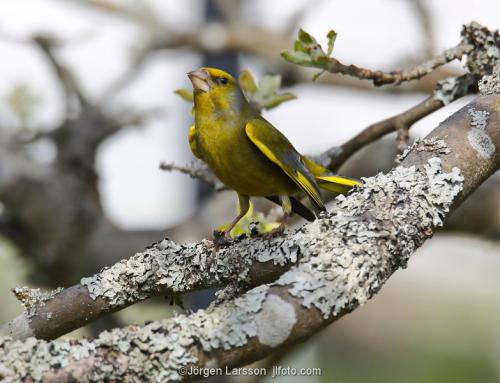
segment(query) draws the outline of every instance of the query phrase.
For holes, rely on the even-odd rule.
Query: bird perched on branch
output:
[[[325,210],[318,187],[340,193],[345,193],[354,186],[358,185],[360,181],[335,175],[329,175],[327,169],[300,154],[285,136],[263,117],[246,99],[236,80],[229,74],[219,69],[211,68],[202,68],[187,74],[193,86],[194,98],[195,124],[189,130],[189,144],[194,155],[204,161],[224,184],[237,192],[239,200],[239,213],[224,231],[225,238],[230,239],[230,231],[248,211],[250,196],[266,197],[282,206],[286,218],[293,211],[309,220],[314,220],[315,216],[312,212],[293,197],[301,191],[307,195],[317,212]]]

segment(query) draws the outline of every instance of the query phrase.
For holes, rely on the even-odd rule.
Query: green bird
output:
[[[353,179],[329,174],[327,169],[300,154],[285,136],[261,115],[246,99],[238,83],[230,74],[215,68],[202,68],[187,74],[193,86],[195,123],[189,130],[189,144],[194,155],[205,162],[220,180],[227,186],[237,192],[239,200],[239,213],[224,231],[225,238],[230,240],[230,232],[249,209],[251,196],[267,197],[273,201],[281,204],[285,215],[284,222],[293,210],[311,221],[315,216],[293,196],[302,191],[311,201],[317,213],[325,209],[318,187],[343,194],[361,182]]]

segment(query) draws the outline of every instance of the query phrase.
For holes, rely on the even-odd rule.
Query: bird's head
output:
[[[208,107],[213,108],[215,112],[221,113],[230,112],[235,112],[240,109],[245,102],[245,99],[236,79],[228,73],[220,69],[203,67],[198,70],[187,73],[193,87],[196,109]]]

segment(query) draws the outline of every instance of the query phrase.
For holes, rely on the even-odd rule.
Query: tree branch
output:
[[[465,44],[458,44],[457,46],[446,50],[441,54],[434,57],[423,63],[408,69],[389,72],[379,71],[375,71],[368,69],[359,67],[352,64],[346,65],[334,58],[332,56],[324,69],[331,73],[336,73],[348,75],[362,79],[367,79],[372,80],[375,86],[379,86],[387,84],[399,84],[408,81],[416,80],[421,78],[437,68],[456,59],[459,59],[473,48],[469,45]]]
[[[467,67],[471,73],[480,77],[491,72],[492,68],[498,57],[498,48],[500,44],[500,38],[498,30],[491,31],[477,23],[473,22],[464,26],[462,30],[460,43],[423,63],[408,69],[388,72],[363,68],[353,65],[347,65],[330,56],[333,50],[336,34],[333,30],[328,33],[328,49],[325,51],[313,36],[300,29],[298,38],[295,42],[293,51],[284,51],[280,54],[285,60],[298,65],[317,68],[325,71],[347,75],[360,79],[371,80],[375,86],[390,84],[398,85],[403,82],[417,80],[430,73],[437,68],[456,59],[460,59],[467,54]]]
[[[81,105],[86,105],[87,101],[80,88],[76,80],[67,68],[61,64],[54,54],[53,50],[57,43],[54,39],[43,35],[33,36],[32,41],[37,44],[41,51],[47,58],[49,62],[54,69],[56,75],[59,79],[62,86],[66,94],[67,105],[66,108],[68,112],[70,107],[67,102],[75,96]]]
[[[0,373],[6,379],[17,380],[32,379],[46,382],[96,380],[158,380],[169,381],[192,378],[204,371],[188,369],[192,367],[241,366],[264,357],[277,349],[299,342],[369,300],[398,268],[406,266],[410,256],[443,222],[448,213],[500,167],[500,112],[497,107],[500,94],[480,97],[450,117],[402,158],[402,165],[388,173],[365,179],[365,184],[345,197],[337,197],[328,213],[297,230],[276,238],[245,240],[213,253],[212,264],[204,260],[211,252],[206,242],[190,245],[178,245],[166,240],[82,283],[95,303],[105,301],[111,306],[130,304],[167,285],[174,286],[180,291],[205,284],[206,280],[219,276],[224,279],[241,266],[239,280],[252,278],[247,263],[248,259],[299,258],[298,263],[274,281],[257,287],[236,298],[230,298],[208,309],[143,326],[132,326],[103,333],[95,340],[68,340],[48,342],[32,338],[23,342],[4,338],[0,344]],[[269,269],[258,273],[255,278],[269,277],[269,270],[284,272],[282,266],[275,267],[269,262]],[[76,302],[66,313],[76,318],[82,315],[81,307]],[[46,320],[46,326],[57,326],[57,319]]]
[[[215,175],[208,167],[204,162],[196,160],[187,165],[183,166],[177,165],[173,163],[168,163],[162,162],[160,165],[160,169],[167,171],[178,171],[189,176],[194,179],[198,179],[206,183],[216,191],[222,191],[228,189]]]
[[[369,126],[339,147],[334,147],[319,155],[312,158],[316,161],[332,171],[336,171],[354,154],[359,150],[371,143],[386,135],[395,131],[408,130],[414,123],[427,116],[446,105],[458,99],[475,90],[477,81],[475,76],[469,74],[456,78],[452,78],[439,82],[434,94],[430,96],[420,103],[401,113],[389,118],[373,124]]]

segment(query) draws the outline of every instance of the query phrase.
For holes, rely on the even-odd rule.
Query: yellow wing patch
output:
[[[202,159],[202,158],[198,150],[196,136],[196,129],[194,124],[189,128],[188,139],[190,148],[194,156],[200,159]]]
[[[320,210],[324,210],[324,205],[321,199],[318,188],[312,175],[304,164],[300,155],[282,133],[265,120],[255,119],[248,122],[245,129],[248,137],[266,157],[281,168],[313,202]]]
[[[361,182],[355,179],[345,177],[336,175],[328,175],[329,171],[324,167],[318,164],[305,156],[302,156],[303,159],[306,165],[314,176],[317,183],[320,188],[329,191],[343,194],[348,192],[352,187],[361,185]]]
[[[352,187],[361,185],[361,182],[353,179],[339,176],[320,176],[315,178],[317,182],[319,187],[325,190],[343,194],[348,192]]]

